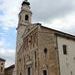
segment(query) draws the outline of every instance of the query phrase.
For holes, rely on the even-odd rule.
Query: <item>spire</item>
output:
[[[24,5],[28,5],[29,7],[30,3],[27,1],[29,0],[24,0],[22,4],[22,7]]]

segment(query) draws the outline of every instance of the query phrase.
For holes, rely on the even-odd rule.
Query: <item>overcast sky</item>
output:
[[[42,23],[42,25],[62,31],[73,34],[74,36],[75,34],[75,0],[29,0],[29,1],[31,4],[31,10],[33,14],[32,19],[33,22],[38,22]],[[20,12],[21,4],[23,0],[0,0],[0,57],[4,58],[5,60],[6,58],[6,66],[8,66],[14,63],[15,61],[16,40],[16,29],[18,22],[18,13]]]

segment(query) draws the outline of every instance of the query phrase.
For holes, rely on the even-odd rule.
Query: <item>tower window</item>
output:
[[[66,56],[67,52],[67,46],[65,45],[63,45],[63,54],[65,54]]]
[[[47,75],[47,70],[43,70],[43,75]]]
[[[47,48],[45,48],[44,51],[45,54],[47,54]]]
[[[25,20],[28,20],[29,16],[28,18],[28,15],[25,15]]]

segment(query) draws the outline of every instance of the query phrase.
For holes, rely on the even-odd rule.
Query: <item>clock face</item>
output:
[[[25,20],[28,20],[29,18],[29,16],[27,15],[25,15]]]

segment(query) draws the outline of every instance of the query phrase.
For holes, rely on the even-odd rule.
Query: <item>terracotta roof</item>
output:
[[[6,61],[2,58],[0,58],[0,61],[4,61],[4,62]]]

